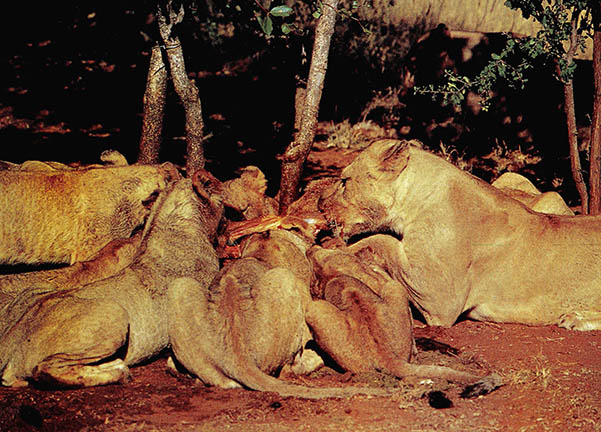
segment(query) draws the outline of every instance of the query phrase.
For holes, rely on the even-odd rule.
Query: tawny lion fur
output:
[[[209,287],[204,287],[192,279],[181,279],[174,281],[169,291],[169,309],[173,312],[170,327],[172,349],[177,360],[190,372],[206,384],[227,388],[245,387],[257,390],[277,392],[281,394],[307,396],[321,395],[318,389],[304,389],[286,383],[271,376],[301,354],[306,343],[311,337],[304,318],[306,308],[310,300],[309,285],[311,276],[309,264],[303,250],[299,249],[293,234],[279,230],[263,234],[255,234],[246,240],[246,245],[240,258],[225,266]]]
[[[314,290],[322,294],[324,300],[315,300],[309,307],[306,318],[317,343],[341,366],[348,371],[357,372],[384,371],[401,378],[411,376],[433,378],[440,378],[465,384],[472,384],[470,391],[464,393],[464,398],[490,392],[501,384],[501,378],[495,374],[483,378],[474,374],[435,365],[420,365],[411,363],[415,350],[412,319],[407,295],[401,284],[390,276],[385,266],[386,262],[370,245],[375,244],[379,250],[395,247],[397,240],[387,235],[376,235],[353,245],[346,250],[330,250],[316,246],[311,249],[310,254],[321,289]]]
[[[129,237],[136,227],[141,226],[149,213],[144,204],[164,188],[171,178],[178,175],[172,164],[123,166],[121,162],[114,166],[69,169],[43,163],[34,164],[30,162],[27,166],[0,170],[0,260],[1,264],[25,263],[29,264],[48,263],[71,263],[88,260],[111,240]]]
[[[211,193],[210,182],[205,190],[200,190],[201,198],[197,197],[189,180],[182,180],[169,186],[158,198],[147,221],[137,253],[131,264],[110,277],[69,289],[59,289],[52,283],[29,287],[16,293],[4,293],[0,307],[0,372],[3,384],[10,386],[24,385],[31,381],[63,386],[88,386],[121,381],[128,376],[128,367],[154,355],[166,347],[169,341],[166,293],[170,282],[180,277],[190,277],[207,286],[218,271],[218,259],[211,243],[223,210],[219,196]]]
[[[378,301],[369,296],[368,287],[356,294],[363,299],[362,306],[375,313],[364,317],[364,309],[341,312],[337,307],[334,298],[316,301],[311,300],[310,285],[314,278],[311,264],[305,255],[309,244],[305,239],[289,230],[272,230],[261,234],[254,234],[243,240],[241,258],[226,265],[208,288],[189,278],[175,280],[169,289],[170,339],[174,355],[183,367],[206,384],[227,388],[244,386],[251,389],[276,392],[282,395],[311,398],[348,396],[359,393],[386,394],[386,390],[361,388],[325,389],[293,385],[272,376],[295,360],[292,370],[306,372],[323,363],[313,351],[304,348],[311,335],[307,326],[308,321],[319,347],[351,372],[387,371],[398,376],[412,375],[443,378],[477,385],[467,396],[485,393],[500,384],[498,375],[480,381],[478,376],[442,367],[412,365],[408,363],[413,345],[412,328],[406,296],[391,277],[360,264],[359,259],[349,253],[321,250],[312,255],[319,256],[320,276],[331,279],[333,266],[346,274],[360,273],[357,277],[370,285],[387,284],[386,296]],[[354,319],[369,323],[365,328],[351,325]],[[259,219],[248,224],[252,229],[262,227]],[[352,286],[341,287],[345,296],[352,291]],[[341,281],[339,276],[330,287]]]
[[[506,172],[490,184],[498,189],[502,191],[507,195],[521,202],[528,207],[537,212],[561,215],[567,215],[574,216],[574,212],[570,209],[561,196],[556,191],[541,192],[525,177],[519,174],[511,172]]]
[[[306,370],[307,362],[314,367],[323,363],[314,353],[308,358],[302,358],[313,351],[304,350],[306,342],[311,338],[305,319],[306,307],[312,301],[309,292],[310,266],[304,251],[306,247],[296,235],[282,230],[275,230],[264,234],[256,234],[248,238],[240,259],[223,268],[208,289],[191,278],[178,279],[171,284],[168,296],[171,313],[170,332],[172,348],[176,358],[186,369],[206,384],[226,388],[245,387],[256,390],[276,392],[281,395],[307,398],[346,397],[357,394],[388,395],[389,391],[377,388],[346,387],[342,388],[314,388],[290,383],[272,376],[295,360]]]
[[[323,194],[320,207],[346,239],[356,234],[389,230],[403,238],[392,246],[383,244],[392,276],[404,286],[411,300],[422,313],[429,324],[451,326],[462,313],[476,320],[521,323],[535,325],[556,324],[570,329],[586,330],[601,329],[601,217],[552,215],[535,212],[495,188],[434,155],[413,146],[408,141],[382,140],[374,143],[360,154],[342,173],[340,181]]]

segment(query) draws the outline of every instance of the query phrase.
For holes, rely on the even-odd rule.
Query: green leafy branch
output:
[[[444,105],[460,105],[465,98],[468,91],[476,92],[481,98],[480,104],[485,111],[490,108],[492,91],[496,83],[501,79],[505,80],[510,87],[523,89],[527,81],[526,71],[534,66],[530,62],[542,52],[535,39],[528,38],[520,40],[510,37],[507,42],[505,47],[499,54],[492,54],[489,62],[474,79],[458,74],[451,70],[445,70],[445,82],[438,86],[431,84],[425,87],[417,87],[413,90],[418,94],[429,94],[434,98],[440,99]],[[517,64],[513,64],[515,58],[522,58]],[[527,56],[519,56],[518,53],[527,53]]]
[[[273,34],[273,17],[285,18],[290,16],[294,13],[293,9],[285,5],[275,6],[269,10],[264,8],[258,0],[255,0],[255,2],[263,12],[264,17],[261,12],[256,12],[255,17],[265,35],[269,37]],[[294,30],[294,25],[289,23],[283,22],[280,27],[281,32],[286,35]]]
[[[510,34],[503,50],[497,54],[492,54],[489,62],[474,79],[459,75],[452,71],[445,71],[446,81],[441,85],[437,86],[415,87],[416,94],[429,94],[435,99],[441,99],[443,104],[460,105],[469,90],[475,92],[481,97],[481,105],[485,111],[490,107],[492,88],[502,79],[510,88],[523,89],[528,80],[527,71],[533,67],[536,61],[540,60],[544,63],[556,65],[557,76],[564,84],[572,80],[576,65],[574,58],[577,51],[584,51],[586,38],[592,35],[592,15],[589,3],[585,0],[556,0],[552,1],[506,0],[505,5],[514,9],[520,9],[525,19],[533,18],[541,24],[541,29],[535,37],[516,38]]]

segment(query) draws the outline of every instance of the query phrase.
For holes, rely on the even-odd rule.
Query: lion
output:
[[[314,241],[307,226],[306,213],[312,218],[318,201],[312,189],[295,208],[301,213],[278,217],[268,216],[235,224],[229,231],[228,240],[241,239],[240,258],[227,263],[208,288],[189,278],[175,280],[167,293],[172,320],[169,333],[174,356],[184,369],[207,385],[229,388],[243,387],[263,391],[272,391],[284,396],[294,396],[306,398],[345,397],[355,394],[387,395],[387,390],[370,388],[317,389],[291,384],[274,377],[287,368],[294,374],[307,373],[323,364],[321,358],[306,345],[312,339],[318,341],[319,347],[350,373],[384,371],[401,377],[409,375],[440,378],[474,384],[464,395],[470,397],[490,391],[500,384],[498,376],[488,377],[480,381],[481,377],[443,367],[410,365],[408,361],[413,343],[410,316],[398,316],[397,306],[403,303],[408,314],[408,302],[400,290],[388,289],[389,296],[379,302],[365,292],[363,305],[371,311],[381,312],[365,318],[369,328],[383,329],[379,332],[348,331],[346,324],[356,318],[361,321],[361,311],[353,310],[344,322],[344,313],[337,310],[335,299],[325,296],[326,300],[312,300],[311,294],[317,295],[313,266],[305,254]],[[358,258],[347,253],[319,249],[312,257],[319,255],[319,276],[331,278],[332,267],[342,271],[363,270]],[[384,282],[395,288],[399,284],[381,272],[371,271],[375,276],[364,281],[372,287]],[[365,344],[368,348],[362,352],[367,357],[362,361],[357,359],[359,351]],[[329,287],[341,282],[342,278],[334,278]],[[345,295],[352,291],[352,287],[344,287]]]
[[[130,237],[135,229],[142,226],[149,212],[148,205],[169,182],[179,176],[174,166],[168,163],[161,165],[125,165],[116,151],[102,157],[111,164],[106,166],[94,166],[74,169],[53,164],[31,161],[17,167],[0,170],[0,264],[72,263],[88,260],[112,240]]]
[[[283,392],[286,385],[271,376],[301,353],[306,343],[311,337],[304,320],[305,309],[310,300],[309,286],[311,274],[306,275],[309,265],[303,251],[299,250],[291,233],[283,230],[275,230],[265,233],[255,234],[246,239],[241,258],[227,263],[209,286],[202,287],[195,279],[177,279],[169,290],[169,309],[173,311],[170,329],[172,350],[178,362],[207,385],[229,388],[245,387],[258,390]],[[290,260],[284,268],[279,261],[285,258]],[[276,255],[276,260],[269,259],[269,255]]]
[[[299,236],[287,230],[271,230],[265,233],[254,234],[245,239],[241,257],[225,266],[208,288],[192,278],[183,278],[173,281],[168,291],[170,317],[169,332],[173,354],[184,369],[201,380],[204,384],[224,388],[247,388],[255,390],[275,392],[281,395],[313,399],[332,397],[347,397],[358,394],[375,395],[390,395],[388,390],[376,388],[346,387],[342,388],[316,388],[290,383],[275,377],[282,368],[289,367],[296,373],[307,373],[323,364],[321,359],[314,351],[305,349],[306,344],[312,337],[305,320],[307,308],[312,301],[309,289],[312,272],[304,250],[308,247]]]
[[[413,323],[407,294],[400,283],[389,275],[383,261],[377,262],[381,257],[368,246],[359,242],[346,249],[326,249],[315,245],[309,252],[321,288],[316,291],[324,300],[313,300],[305,318],[314,335],[316,343],[329,354],[332,359],[345,370],[355,372],[379,371],[388,373],[400,378],[408,377],[439,378],[469,385],[463,392],[462,397],[472,397],[490,392],[502,384],[502,380],[497,373],[484,377],[442,366],[432,365],[419,365],[410,362],[416,351],[413,333]],[[387,235],[376,235],[372,238],[382,248],[395,248],[397,240]]]
[[[167,307],[167,291],[171,281],[184,277],[194,278],[198,283],[208,286],[219,270],[218,258],[212,244],[223,210],[220,194],[221,184],[207,172],[197,197],[190,180],[185,179],[170,183],[157,199],[147,220],[137,252],[131,264],[109,277],[68,289],[59,289],[52,283],[45,283],[1,296],[5,304],[0,304],[0,373],[3,385],[10,386],[26,385],[30,382],[46,385],[66,387],[90,386],[124,381],[129,375],[129,367],[155,355],[169,345],[169,311]],[[195,184],[202,184],[197,177]]]
[[[601,240],[601,217],[552,215],[535,212],[483,181],[459,169],[437,156],[413,146],[411,142],[385,139],[373,143],[342,171],[340,180],[322,194],[319,206],[337,232],[347,240],[361,233],[391,232],[401,239],[394,244],[381,244],[378,239],[369,237],[363,240],[387,260],[392,276],[404,286],[411,301],[423,315],[428,324],[448,327],[454,324],[461,315],[476,320],[534,325],[556,325],[575,330],[601,329]]]
[[[241,214],[245,220],[271,215],[277,214],[277,204],[273,198],[266,196],[267,185],[267,181],[263,172],[257,167],[252,165],[243,168],[240,176],[231,180],[225,181],[223,185],[223,198],[225,206],[235,210]]]
[[[556,191],[551,191],[542,193],[525,177],[519,174],[511,172],[506,172],[490,184],[509,196],[521,202],[533,210],[538,212],[561,215],[566,215],[575,216],[574,212],[570,209],[561,196]]]

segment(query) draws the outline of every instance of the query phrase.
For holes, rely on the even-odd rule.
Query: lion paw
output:
[[[562,328],[571,329],[569,330],[586,331],[597,330],[601,329],[601,313],[597,312],[586,313],[582,312],[574,312],[570,313],[562,314],[559,318],[557,325]]]

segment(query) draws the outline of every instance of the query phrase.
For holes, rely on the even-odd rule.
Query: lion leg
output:
[[[82,358],[69,358],[59,353],[44,360],[36,366],[32,372],[32,380],[39,383],[49,384],[53,386],[64,387],[83,387],[101,385],[120,382],[125,382],[129,377],[129,369],[122,359],[118,359],[97,365],[81,364]],[[86,362],[93,359],[85,359]]]
[[[314,335],[316,343],[326,352],[330,355],[335,362],[345,369],[354,372],[369,370],[369,365],[365,363],[370,359],[365,356],[362,350],[363,345],[355,343],[356,335],[344,312],[340,311],[336,306],[324,300],[316,300],[307,306],[306,320]]]
[[[557,325],[560,327],[572,330],[584,331],[601,330],[601,312],[597,311],[579,311],[575,312],[563,314],[559,317]]]
[[[56,386],[84,386],[123,381],[128,376],[128,370],[122,359],[115,358],[120,348],[127,344],[129,318],[127,312],[117,304],[111,301],[78,299],[69,295],[52,294],[36,300],[29,309],[10,329],[1,340],[3,347],[0,363],[6,364],[2,376],[3,385],[20,385],[30,380]]]
[[[31,287],[46,286],[52,286],[54,291],[65,290],[86,285],[114,275],[130,264],[138,251],[141,240],[141,232],[129,238],[112,240],[88,261],[78,262],[70,266],[56,269],[4,275],[0,276],[0,295],[13,297]]]
[[[241,385],[224,374],[213,358],[225,349],[218,337],[219,328],[215,328],[211,321],[211,313],[206,296],[206,291],[200,283],[194,279],[186,277],[177,279],[170,283],[167,294],[169,317],[169,324],[168,331],[173,353],[178,362],[189,372],[200,379],[204,384],[225,388],[240,388]]]
[[[397,304],[388,308],[386,302],[360,281],[350,276],[339,276],[328,281],[324,293],[327,301],[314,301],[307,313],[307,321],[314,333],[316,342],[344,369],[354,372],[370,371],[375,369],[392,371],[390,366],[397,363],[397,359],[406,362],[411,355],[413,344],[409,314],[405,317],[402,309],[397,308]],[[408,308],[406,301],[404,308]]]

